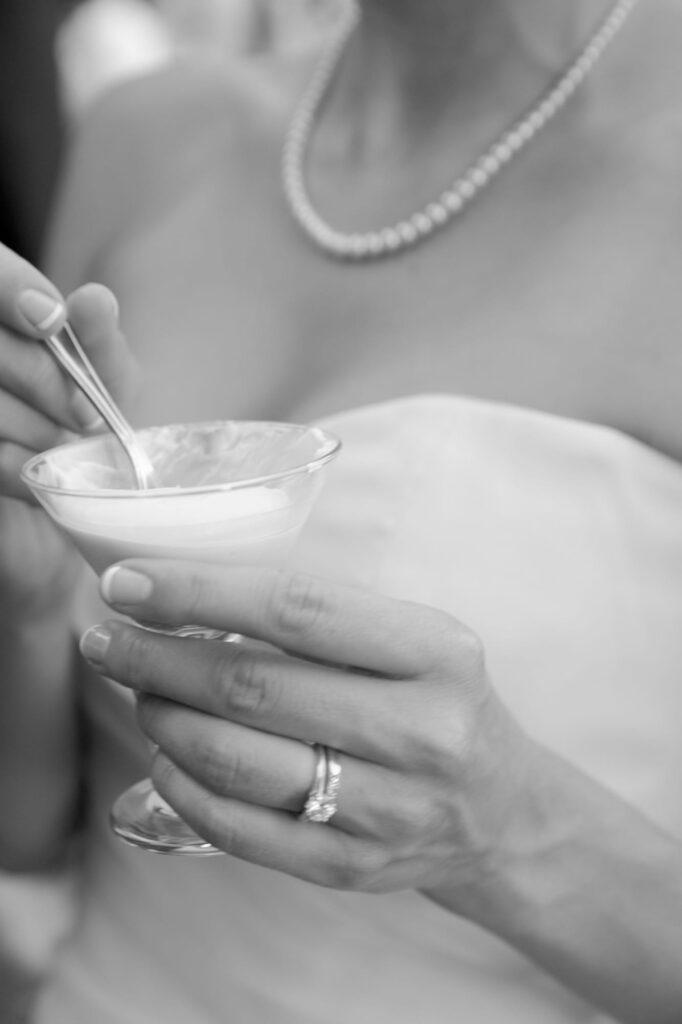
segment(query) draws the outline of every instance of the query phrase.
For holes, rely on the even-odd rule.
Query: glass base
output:
[[[115,834],[128,843],[152,853],[203,856],[218,855],[224,853],[196,834],[158,794],[149,779],[145,779],[128,788],[113,804],[110,815],[110,823]]]

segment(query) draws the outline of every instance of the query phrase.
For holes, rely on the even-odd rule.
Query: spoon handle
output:
[[[154,485],[154,470],[149,458],[137,439],[133,429],[123,415],[111,396],[78,340],[76,335],[69,323],[65,322],[61,332],[66,336],[66,341],[58,335],[50,335],[44,341],[57,362],[62,367],[91,402],[120,443],[131,465],[138,489],[148,489]]]

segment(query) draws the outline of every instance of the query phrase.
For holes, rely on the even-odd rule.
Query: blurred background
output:
[[[96,98],[123,78],[147,73],[162,64],[199,50],[221,59],[246,55],[256,55],[308,45],[311,38],[327,32],[345,0],[0,0],[0,14],[0,240],[35,261],[39,258],[41,239],[58,169],[70,131]]]
[[[185,59],[198,51],[221,60],[252,58],[309,45],[329,32],[346,0],[0,0],[0,241],[38,265],[55,184],[69,137],[91,105],[101,94],[124,79],[149,73],[169,61]],[[75,880],[67,870],[49,877],[0,875],[0,1024],[19,1024],[24,1021],[35,988],[48,966],[56,943],[70,926]]]

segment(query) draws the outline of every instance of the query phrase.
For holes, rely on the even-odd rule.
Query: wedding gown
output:
[[[405,398],[347,412],[325,422],[345,442],[301,543],[298,560],[321,574],[448,610],[484,638],[491,679],[506,703],[528,731],[682,839],[682,740],[682,628],[682,467],[614,429],[467,398],[434,395]],[[90,814],[79,921],[60,952],[35,1012],[35,1024],[441,1024],[571,1024],[605,1019],[501,941],[411,892],[377,896],[326,890],[228,857],[201,859],[151,856],[120,843],[108,830],[107,807],[124,787],[146,774],[146,745],[136,728],[129,694],[113,684],[93,678],[86,695],[91,734],[88,769]],[[80,626],[103,614],[90,606]]]

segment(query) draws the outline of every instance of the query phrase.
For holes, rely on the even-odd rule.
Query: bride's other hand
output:
[[[113,621],[88,632],[83,641],[83,651],[101,672],[138,692],[140,726],[159,749],[151,773],[159,792],[203,836],[227,853],[328,886],[374,892],[442,886],[462,893],[460,912],[470,913],[471,892],[497,872],[506,847],[516,847],[534,748],[499,700],[487,679],[481,643],[471,630],[443,612],[298,574],[261,568],[231,568],[136,560],[108,570],[102,581],[102,594],[114,608],[135,618],[170,624],[193,622],[246,635],[272,647],[216,642],[188,642]],[[337,811],[327,828],[298,819],[314,776],[313,742],[337,750],[342,773]]]
[[[0,611],[12,621],[37,618],[61,607],[71,589],[77,565],[73,549],[46,516],[19,477],[22,464],[38,452],[62,443],[74,435],[98,427],[97,412],[58,366],[42,339],[59,332],[67,316],[106,384],[119,400],[131,389],[137,371],[119,327],[117,303],[111,291],[100,284],[85,284],[65,299],[39,271],[5,246],[0,245]]]

